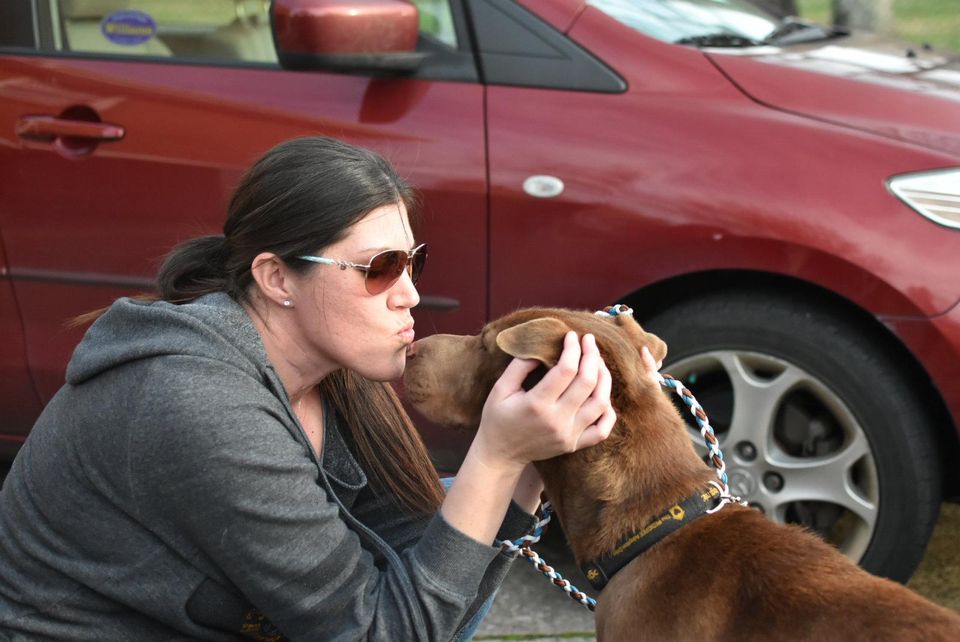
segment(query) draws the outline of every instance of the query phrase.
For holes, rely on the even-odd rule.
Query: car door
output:
[[[423,193],[424,211],[421,239],[430,243],[430,264],[421,282],[422,308],[417,315],[419,333],[475,331],[486,316],[486,203],[482,92],[458,4],[440,0],[422,0],[420,46],[433,54],[419,70],[405,77],[287,70],[278,65],[270,27],[269,2],[200,2],[83,0],[17,1],[4,7],[6,25],[0,32],[0,226],[8,264],[0,289],[4,328],[15,327],[11,300],[15,296],[24,333],[12,329],[0,362],[14,372],[25,356],[39,403],[45,403],[62,383],[64,365],[83,330],[66,325],[76,315],[106,305],[118,296],[148,291],[160,259],[175,243],[197,234],[220,233],[229,195],[245,167],[271,146],[285,139],[306,135],[329,135],[377,150]],[[15,387],[4,386],[4,395],[27,394],[23,380]],[[0,428],[25,434],[27,425]]]

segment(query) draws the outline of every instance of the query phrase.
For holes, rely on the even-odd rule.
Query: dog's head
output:
[[[713,475],[696,454],[679,412],[657,382],[647,376],[640,352],[646,346],[657,361],[665,358],[666,343],[644,330],[628,315],[609,316],[561,309],[542,308],[517,311],[490,323],[476,336],[433,335],[414,343],[404,378],[407,397],[429,420],[442,425],[477,429],[487,395],[512,358],[536,359],[546,368],[557,364],[566,332],[592,333],[612,378],[611,402],[619,418],[609,437],[598,445],[535,463],[578,560],[591,559],[614,545],[623,532],[639,523],[635,511],[622,511],[623,506],[654,507],[683,496],[689,483]],[[536,378],[536,371],[527,379]]]
[[[645,379],[639,351],[646,345],[657,361],[666,355],[666,344],[656,336],[647,332],[629,315],[610,316],[555,308],[531,308],[509,314],[486,325],[477,336],[434,335],[416,342],[411,348],[404,380],[407,398],[428,418],[437,424],[475,429],[479,425],[482,408],[492,387],[512,358],[535,359],[548,368],[556,364],[562,351],[564,335],[573,329],[579,336],[589,333],[596,337],[598,347],[614,381],[613,405],[620,413],[630,402],[630,392],[641,386],[656,386]],[[543,375],[542,371],[531,374],[532,380]]]

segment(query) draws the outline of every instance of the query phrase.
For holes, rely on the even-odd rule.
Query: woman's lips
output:
[[[413,328],[413,322],[403,328],[398,332],[398,336],[406,343],[412,343],[415,338],[415,332]]]

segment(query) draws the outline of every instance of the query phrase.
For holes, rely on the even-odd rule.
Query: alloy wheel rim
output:
[[[739,350],[724,350],[701,353],[670,364],[664,369],[686,385],[700,401],[717,435],[726,463],[732,492],[777,522],[802,524],[821,535],[854,561],[859,561],[867,550],[876,526],[879,507],[879,485],[877,469],[866,433],[849,408],[827,384],[797,365],[768,354]],[[706,447],[688,412],[681,408],[689,434],[699,456],[706,458]]]

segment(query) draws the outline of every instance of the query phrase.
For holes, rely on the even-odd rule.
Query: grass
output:
[[[908,584],[911,589],[942,605],[960,612],[960,549],[957,545],[960,537],[960,504],[944,503],[941,508],[941,514],[927,549],[925,556],[916,572]]]
[[[938,48],[960,53],[960,8],[958,0],[894,0],[893,35],[918,44],[928,43]],[[824,24],[832,24],[832,12],[833,0],[798,0],[797,5],[800,16]]]

